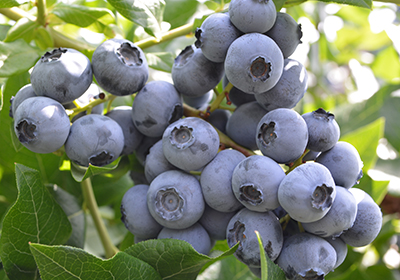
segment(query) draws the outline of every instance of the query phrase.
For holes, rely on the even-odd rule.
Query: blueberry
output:
[[[226,236],[229,247],[233,247],[238,242],[241,242],[234,254],[237,259],[249,266],[260,266],[260,253],[258,240],[255,231],[259,232],[264,245],[264,249],[267,256],[273,261],[277,259],[281,251],[283,244],[283,235],[281,226],[278,219],[272,211],[262,212],[258,212],[252,211],[246,208],[243,208],[232,217],[227,227]]]
[[[335,238],[341,235],[343,231],[344,231],[352,227],[356,217],[357,211],[357,206],[356,201],[353,195],[346,189],[342,187],[336,187],[336,196],[332,204],[332,206],[325,216],[321,219],[317,221],[309,223],[302,223],[303,227],[307,232],[323,237],[331,237]]]
[[[219,147],[219,136],[217,132],[208,122],[196,117],[186,117],[175,122],[169,125],[165,130],[162,138],[164,155],[169,162],[180,169],[188,171],[197,170],[201,168],[211,161],[217,154]]]
[[[308,149],[313,151],[322,152],[326,151],[332,148],[338,141],[340,137],[340,130],[339,126],[336,121],[334,114],[328,112],[321,108],[312,112],[306,113],[302,115],[307,124],[309,137],[308,141],[307,148]]]
[[[92,82],[93,78],[92,69],[90,61],[84,54],[76,50],[68,48],[58,48],[44,54],[35,65],[30,76],[33,89],[37,95],[53,98],[63,104],[71,102],[79,97],[88,89]]]
[[[218,85],[223,76],[224,70],[224,63],[216,63],[209,60],[205,57],[200,49],[190,45],[185,48],[175,59],[171,72],[173,82],[178,91],[184,96],[198,97],[203,95]]]
[[[305,93],[307,88],[308,76],[307,72],[304,66],[299,62],[295,60],[291,59],[284,59],[284,65],[282,75],[277,83],[274,87],[267,91],[259,94],[254,94],[255,98],[266,110],[270,111],[274,109],[281,108],[294,108],[297,104],[303,97]]]
[[[14,113],[14,130],[16,135],[23,146],[36,153],[50,153],[54,152],[63,146],[70,132],[70,123],[69,118],[65,111],[64,107],[57,101],[47,97],[37,96],[35,97],[27,98],[19,105]]]
[[[229,7],[229,16],[233,24],[241,31],[245,33],[257,32],[262,33],[266,32],[271,29],[275,22],[277,14],[275,5],[273,1],[267,0],[261,0],[257,1],[251,0],[231,0]]]
[[[297,221],[307,223],[313,222],[322,219],[328,212],[331,208],[336,196],[336,187],[328,169],[322,165],[314,162],[308,162],[297,167],[285,176],[280,185],[278,191],[278,199],[281,206],[287,211],[291,218]]]
[[[72,124],[69,136],[65,144],[65,151],[70,160],[82,166],[89,166],[89,164],[97,166],[103,166],[108,164],[117,159],[120,155],[124,146],[124,137],[122,129],[118,123],[109,117],[95,114],[92,114],[81,117]]]
[[[335,269],[341,265],[344,261],[347,255],[348,251],[348,247],[346,243],[340,238],[334,238],[336,239],[330,238],[323,238],[326,240],[332,245],[336,252],[337,258],[336,263],[333,269]]]
[[[210,113],[210,114],[208,117],[208,122],[223,133],[226,133],[226,126],[228,121],[232,114],[229,110],[219,109],[217,109]]]
[[[255,135],[257,131],[257,127],[258,123],[268,111],[263,108],[255,101],[243,104],[236,108],[228,120],[226,127],[226,133],[232,140],[241,145],[249,149],[254,150],[258,149],[256,141]]]
[[[289,13],[278,12],[276,18],[274,26],[268,31],[265,34],[271,38],[277,43],[281,50],[285,58],[287,58],[294,53],[297,47],[301,42],[302,34],[303,36],[301,25],[296,22],[291,15],[287,14]]]
[[[171,170],[177,170],[178,168],[171,164],[165,157],[163,152],[162,141],[163,140],[160,140],[154,144],[150,149],[148,155],[147,153],[146,159],[144,163],[144,170],[147,181],[151,183],[154,179],[156,177],[160,174],[166,171]]]
[[[163,132],[168,125],[176,121],[182,117],[183,113],[182,97],[173,85],[169,82],[158,80],[160,81],[152,81],[146,84],[136,95],[132,106],[132,119],[137,129],[143,134],[147,136],[154,137],[162,136]]]
[[[256,133],[256,143],[262,154],[271,158],[279,163],[289,163],[294,161],[300,157],[305,151],[308,140],[308,131],[306,123],[299,113],[293,110],[285,108],[279,108],[269,112],[262,117],[257,126]]]
[[[182,229],[190,227],[200,219],[204,211],[205,205],[200,184],[194,176],[185,172],[177,170],[169,170],[158,175],[151,183],[147,195],[147,203],[150,213],[156,221],[165,227],[173,229]]]
[[[138,147],[136,148],[135,153],[136,158],[141,164],[143,167],[145,164],[145,160],[150,151],[150,149],[154,144],[160,140],[161,140],[161,137],[150,137],[144,136]]]
[[[205,210],[202,216],[198,222],[206,229],[209,234],[210,238],[214,240],[226,240],[226,229],[231,218],[235,215],[237,211],[229,212],[221,212],[214,209],[210,207],[206,204]]]
[[[224,13],[215,13],[206,18],[201,27],[197,29],[195,35],[197,39],[195,43],[195,47],[201,48],[203,55],[209,60],[217,63],[224,62],[227,51],[231,43],[242,34],[231,22],[228,14]]]
[[[212,161],[206,165],[202,171],[200,178],[200,181],[205,202],[214,209],[221,212],[232,212],[241,209],[243,206],[236,198],[232,191],[232,173],[238,163],[245,159],[244,155],[236,150],[223,150],[218,153]]]
[[[233,171],[232,178],[232,190],[236,197],[244,206],[253,211],[261,212],[265,212],[279,207],[278,194],[278,188],[285,175],[285,173],[279,164],[266,156],[256,155],[248,157],[240,162]]]
[[[337,258],[335,250],[330,243],[321,237],[316,236],[309,233],[299,233],[285,239],[281,253],[276,262],[282,269],[285,273],[287,279],[291,280],[304,279],[324,279],[324,276],[330,272],[335,266]]]
[[[344,187],[348,189],[357,184],[363,175],[362,170],[363,164],[361,160],[360,156],[357,150],[354,146],[347,142],[339,141],[330,150],[323,152],[316,158],[316,162],[320,163],[327,167],[331,173],[334,180],[337,185]]]
[[[142,50],[137,46],[128,40],[115,38],[107,40],[97,47],[92,56],[92,66],[94,76],[101,88],[114,95],[120,96],[124,96],[132,94],[138,91],[144,86],[148,79],[148,66],[146,58]]]
[[[133,153],[137,148],[141,142],[144,136],[141,132],[137,129],[132,120],[132,106],[117,106],[107,113],[106,116],[112,119],[118,123],[122,129],[124,136],[124,146],[121,155],[128,155]]]
[[[65,104],[63,105],[69,109],[77,108],[76,107],[74,103],[76,103],[81,107],[87,106],[89,103],[99,99],[102,98],[103,93],[100,92],[100,88],[94,83],[92,83],[83,95],[82,95],[73,102]],[[95,106],[91,109],[90,114],[103,114],[104,108],[104,103],[102,103]],[[84,111],[75,116],[72,121],[73,122],[80,117],[87,114],[87,111]]]
[[[160,239],[166,239],[166,238],[182,240],[188,242],[195,250],[201,254],[207,255],[210,251],[212,246],[211,245],[211,241],[209,236],[207,232],[200,223],[196,223],[188,228],[182,229],[172,229],[164,227],[159,234],[157,238]]]
[[[267,91],[276,85],[282,74],[284,63],[284,59],[281,51],[275,42],[267,36],[259,33],[249,33],[237,38],[230,46],[227,53],[224,65],[225,73],[232,85],[246,93],[255,94]]]
[[[238,107],[243,104],[246,103],[253,102],[251,101],[256,101],[255,95],[253,94],[246,93],[235,87],[232,87],[232,88],[230,91],[228,96],[230,101],[235,105]],[[223,88],[224,88],[228,85],[229,81],[226,76],[225,74],[222,81]]]
[[[22,102],[23,101],[28,98],[37,96],[35,93],[31,84],[28,84],[19,89],[15,96],[13,96],[10,100],[11,105],[10,107],[9,116],[13,118],[17,108]]]
[[[155,238],[157,237],[162,228],[162,226],[156,222],[149,212],[147,205],[147,194],[149,186],[145,184],[137,184],[126,191],[122,199],[121,204],[121,219],[126,227],[134,236],[142,239]]]
[[[357,214],[353,226],[343,233],[340,237],[345,243],[351,246],[356,247],[360,247],[365,246],[373,242],[379,233],[382,227],[382,213],[380,208],[371,197],[369,194],[362,190],[357,188],[351,188],[349,191],[353,194],[356,200],[357,204]]]

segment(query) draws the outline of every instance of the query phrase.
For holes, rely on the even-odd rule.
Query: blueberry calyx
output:
[[[257,137],[258,137],[259,141],[265,146],[267,146],[271,143],[277,138],[277,136],[275,132],[275,122],[274,122],[267,123],[263,123],[260,129],[260,131]]]
[[[228,236],[229,241],[228,239],[229,244],[235,244],[239,242],[241,243],[246,239],[246,235],[244,233],[245,229],[245,225],[239,221],[236,221],[232,229],[229,229],[229,232],[233,232],[235,234],[229,235]],[[241,246],[241,244],[238,245]]]
[[[194,53],[194,51],[191,45],[185,47],[181,52],[174,60],[174,64],[177,66],[183,66],[189,61],[191,57]]]
[[[195,32],[195,38],[197,39],[194,44],[197,48],[201,48],[203,44],[202,35],[201,37],[202,31],[200,28],[197,28]]]
[[[129,43],[125,42],[120,45],[120,46],[116,51],[117,56],[118,56],[122,63],[126,64],[128,66],[138,66],[142,65],[143,61],[140,56],[140,51],[135,47],[130,45]]]
[[[257,205],[263,202],[263,195],[262,191],[253,184],[243,184],[240,188],[239,190],[240,194],[239,199],[240,197],[240,200],[247,202],[253,205]]]
[[[171,144],[179,149],[184,149],[190,146],[195,142],[195,138],[193,134],[192,135],[193,129],[193,128],[185,126],[182,126],[178,127],[173,127],[175,128],[171,131],[170,138]]]
[[[67,52],[67,49],[62,48],[59,48],[55,49],[51,50],[53,51],[47,52],[42,56],[40,60],[43,62],[50,62],[59,60],[62,55],[62,54]]]
[[[18,132],[18,138],[21,143],[28,143],[37,139],[37,134],[36,125],[29,121],[25,119],[21,121],[20,121],[17,126],[16,128]]]
[[[325,210],[327,208],[331,207],[331,206],[333,202],[331,194],[332,194],[333,190],[333,188],[325,185],[325,184],[320,185],[322,186],[317,186],[313,192],[312,195],[312,206],[317,209]]]
[[[250,74],[253,80],[255,81],[260,80],[264,82],[270,77],[271,67],[271,63],[264,60],[266,59],[260,56],[255,59],[252,62],[250,66]]]
[[[106,151],[103,151],[99,153],[99,154],[91,156],[89,159],[89,163],[92,165],[99,166],[103,166],[108,164],[111,163],[114,157],[114,156]]]
[[[327,121],[328,122],[334,120],[335,118],[334,114],[331,113],[326,111],[322,108],[319,108],[313,112],[313,116],[318,119],[323,119]]]
[[[165,189],[161,189],[157,192],[155,200],[155,205],[157,213],[164,219],[169,221],[173,221],[177,220],[181,218],[183,214],[184,199],[180,195],[175,188],[167,188]]]

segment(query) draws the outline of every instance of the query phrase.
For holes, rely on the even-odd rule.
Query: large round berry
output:
[[[255,94],[264,92],[275,86],[282,74],[284,63],[284,59],[281,51],[276,43],[272,39],[265,35],[258,33],[250,33],[241,36],[232,43],[229,48],[225,60],[225,73],[229,81],[237,88],[247,93]]]
[[[124,224],[129,231],[134,235],[143,238],[156,238],[162,228],[162,226],[156,222],[149,212],[147,205],[147,193],[150,186],[143,184],[138,184],[127,190],[122,199],[121,204],[121,219]]]
[[[185,96],[198,97],[204,95],[218,85],[224,74],[224,64],[211,61],[205,57],[200,49],[191,45],[186,47],[175,59],[171,72],[173,82],[178,91]]]
[[[271,29],[275,22],[277,14],[275,5],[273,1],[269,0],[232,0],[229,6],[229,16],[233,24],[240,30],[245,33],[257,32],[262,33],[266,32]]]
[[[357,214],[353,226],[343,233],[340,237],[345,243],[351,246],[356,247],[360,247],[365,246],[373,242],[378,235],[381,230],[382,226],[382,213],[380,208],[377,204],[372,198],[369,194],[362,190],[357,188],[351,188],[349,191],[353,194],[356,200],[357,206]]]
[[[176,121],[182,117],[183,113],[182,97],[176,89],[174,85],[168,82],[159,80],[161,81],[152,81],[146,84],[136,95],[132,106],[132,120],[138,130],[143,134],[147,136],[154,137],[162,136],[165,129],[168,125]]]
[[[332,113],[328,112],[321,108],[320,108],[312,112],[306,113],[302,115],[307,124],[309,137],[307,147],[310,150],[319,152],[323,152],[328,150],[332,148],[338,141],[340,137],[340,129],[335,119],[335,117]]]
[[[195,35],[198,40],[194,43],[196,47],[201,48],[203,55],[208,59],[214,62],[224,62],[227,51],[231,43],[242,34],[231,22],[228,14],[224,13],[215,13],[206,18],[206,20],[202,23],[201,27],[197,29]]]
[[[309,233],[299,233],[285,239],[281,253],[276,262],[282,269],[285,273],[287,279],[291,280],[306,279],[324,279],[324,276],[330,272],[335,267],[337,258],[336,251],[330,243],[321,237],[316,236]]]
[[[299,113],[293,110],[285,108],[280,108],[271,111],[264,115],[258,123],[256,135],[256,143],[262,154],[271,158],[279,163],[289,163],[294,161],[300,157],[304,153],[308,140],[308,131],[306,123]]]
[[[142,88],[148,80],[148,66],[146,58],[143,52],[139,47],[135,45],[129,40],[115,38],[107,40],[97,47],[92,56],[92,66],[95,79],[102,88],[113,95],[122,96],[133,94]]]
[[[265,156],[257,155],[253,155],[241,161],[234,170],[232,176],[232,190],[236,197],[244,206],[253,211],[264,212],[279,207],[278,194],[278,189],[281,182],[285,176],[285,173],[279,164]]]
[[[303,97],[306,91],[308,84],[308,75],[305,67],[299,62],[293,59],[284,59],[284,66],[282,74],[278,82],[274,87],[267,91],[259,94],[255,94],[254,96],[258,103],[268,111],[279,108],[294,108],[297,104]]]
[[[243,206],[236,198],[232,191],[232,174],[237,164],[244,160],[245,156],[237,150],[233,150],[226,149],[218,153],[212,161],[205,166],[201,173],[200,180],[204,198],[207,204],[214,209],[223,212],[231,212],[242,208]]]
[[[62,147],[67,139],[70,129],[70,123],[69,118],[63,106],[55,100],[47,97],[37,96],[35,97],[27,98],[19,105],[14,113],[14,130],[20,142],[28,149],[36,153],[52,153]]]
[[[303,35],[301,25],[296,22],[291,15],[287,14],[289,13],[278,12],[274,26],[269,30],[265,34],[271,38],[277,43],[281,50],[285,58],[287,58],[294,53],[297,47],[301,42],[301,39]]]
[[[206,204],[205,210],[202,216],[198,222],[206,229],[210,236],[214,240],[226,240],[226,229],[230,220],[238,211],[228,212],[221,212],[216,210],[212,208]]]
[[[88,89],[92,82],[93,78],[91,63],[85,55],[76,50],[68,48],[58,48],[44,54],[35,65],[31,74],[31,83],[34,90],[37,95],[50,97],[58,101],[63,104],[66,103],[71,102],[79,97]]]
[[[65,144],[65,150],[68,157],[74,162],[82,166],[89,166],[89,164],[97,166],[103,166],[108,164],[115,160],[120,156],[124,146],[124,137],[122,129],[118,123],[109,117],[95,114],[95,115],[90,114],[82,117],[77,120],[72,124],[69,136]]]
[[[197,170],[201,168],[211,161],[217,154],[219,147],[219,137],[217,132],[208,122],[196,117],[187,117],[177,121],[168,126],[165,130],[162,138],[164,155],[168,161],[180,169],[188,171]]]
[[[155,178],[151,183],[147,195],[147,203],[150,213],[156,221],[165,227],[173,229],[182,229],[190,227],[200,219],[204,211],[205,205],[200,184],[195,176],[182,171],[175,170],[171,170],[162,173]]]
[[[317,162],[327,167],[331,173],[334,180],[337,185],[344,187],[348,189],[357,184],[363,175],[362,169],[363,165],[362,161],[359,154],[357,150],[354,146],[347,142],[339,141],[331,149],[321,153],[316,159],[316,163]]]
[[[189,243],[198,253],[206,255],[210,252],[212,245],[211,240],[208,233],[200,223],[196,223],[188,228],[180,229],[173,229],[165,227],[161,230],[157,238],[158,239],[176,239],[185,241]]]
[[[294,220],[301,222],[314,222],[324,217],[332,206],[332,204],[336,196],[336,188],[332,176],[327,168],[320,164],[312,162],[308,162],[297,167],[285,176],[280,185],[278,191],[278,199],[280,204]]]
[[[259,232],[263,242],[265,252],[272,261],[276,260],[279,255],[283,245],[283,235],[281,226],[278,219],[272,211],[262,212],[258,212],[252,211],[246,208],[243,208],[232,217],[227,227],[226,236],[229,247],[234,247],[239,241],[240,243],[234,254],[236,258],[247,265],[254,266],[260,266],[260,253],[258,240],[255,231]]]
[[[161,139],[150,147],[149,151],[144,162],[144,174],[148,182],[151,183],[157,176],[166,171],[171,170],[177,170],[178,168],[171,164],[164,156],[162,144],[162,140]]]

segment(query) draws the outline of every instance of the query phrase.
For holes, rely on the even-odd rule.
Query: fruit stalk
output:
[[[43,26],[46,26],[46,19],[47,15],[46,10],[46,0],[36,0],[37,12],[37,17],[36,19],[37,23]]]
[[[106,258],[110,258],[114,256],[119,250],[114,246],[108,233],[105,225],[101,217],[96,200],[94,194],[90,177],[81,182],[82,189],[86,206],[89,210],[95,225],[100,238],[104,248]]]

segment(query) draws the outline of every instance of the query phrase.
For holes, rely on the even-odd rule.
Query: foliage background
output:
[[[365,189],[380,205],[384,214],[384,226],[378,238],[369,246],[357,249],[351,249],[344,264],[328,275],[327,279],[400,279],[398,270],[400,265],[399,243],[400,181],[400,121],[400,40],[399,7],[396,3],[361,1],[333,1],[340,3],[290,0],[274,2],[301,23],[303,30],[303,42],[292,56],[306,66],[309,74],[309,87],[305,96],[295,109],[301,114],[321,107],[334,113],[341,129],[341,140],[350,142],[357,148],[364,162],[364,176],[357,187]],[[75,48],[83,52],[90,58],[95,48],[105,39],[120,36],[138,43],[145,50],[151,69],[150,80],[172,80],[169,73],[175,56],[186,46],[195,42],[193,32],[210,13],[224,11],[229,3],[221,1],[169,0],[162,1],[86,0],[70,1],[51,0],[43,1],[3,0],[0,4],[0,214],[1,220],[17,201],[18,187],[28,184],[20,180],[30,172],[25,166],[37,170],[32,176],[37,176],[67,215],[72,225],[72,237],[60,236],[55,244],[67,244],[81,248],[95,256],[104,257],[103,247],[85,204],[81,186],[72,176],[68,160],[59,153],[42,155],[32,153],[18,143],[12,131],[12,120],[8,115],[10,104],[8,100],[24,85],[29,83],[29,70],[45,51],[59,46]],[[122,158],[117,168],[92,177],[93,190],[104,222],[114,245],[123,250],[133,244],[133,239],[120,220],[119,206],[123,193],[134,184],[132,176],[138,184],[143,170],[133,155],[128,158]],[[221,260],[217,260],[200,274],[196,279],[256,279],[249,269],[230,256]],[[132,97],[123,97],[115,99],[113,105],[132,104]],[[42,247],[34,244],[30,252],[51,252],[55,247]],[[215,248],[225,251],[229,248],[223,242],[218,242]],[[10,232],[2,222],[2,240]],[[172,41],[164,33],[169,30],[174,30]],[[7,277],[3,268],[0,272],[0,279]],[[128,256],[119,254],[118,258],[128,261]],[[97,264],[107,271],[112,271],[104,264]],[[47,9],[40,9],[40,3],[45,5]]]

